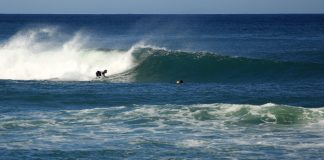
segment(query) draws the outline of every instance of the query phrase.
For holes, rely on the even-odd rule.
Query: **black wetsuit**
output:
[[[101,77],[102,73],[99,71],[97,71],[96,74],[97,77]]]

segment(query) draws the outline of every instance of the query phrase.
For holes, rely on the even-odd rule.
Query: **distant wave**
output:
[[[16,34],[0,46],[0,79],[29,80],[65,80],[82,81],[95,80],[95,71],[107,69],[109,78],[104,80],[112,81],[141,82],[173,82],[176,80],[181,79],[187,82],[260,82],[307,80],[312,79],[316,80],[324,78],[324,64],[307,62],[290,62],[227,56],[204,52],[193,52],[175,51],[149,46],[142,43],[136,44],[128,50],[99,49],[95,48],[87,47],[87,37],[80,32],[76,32],[72,37],[62,40],[57,37],[58,32],[56,28],[49,27],[22,31]]]

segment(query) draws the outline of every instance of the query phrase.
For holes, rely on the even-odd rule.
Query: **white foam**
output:
[[[60,34],[57,28],[49,27],[43,27],[45,28],[33,29],[18,33],[12,37],[6,42],[0,46],[0,79],[29,80],[48,80],[52,79],[65,80],[90,80],[94,78],[96,70],[101,70],[108,69],[108,75],[111,75],[121,73],[135,66],[136,64],[131,53],[138,47],[143,47],[143,43],[136,45],[127,51],[120,51],[116,50],[108,51],[102,51],[86,48],[88,37],[81,32],[78,32],[68,39],[62,41],[57,35]]]
[[[314,148],[324,148],[324,143],[299,143],[301,144],[294,145],[293,148],[301,149]]]
[[[0,128],[4,135],[15,135],[18,141],[13,141],[5,138],[1,139],[0,147],[8,149],[32,149],[45,150],[50,149],[79,150],[106,146],[112,142],[117,142],[122,145],[136,147],[140,144],[147,143],[145,139],[149,141],[153,139],[165,143],[175,145],[182,148],[202,148],[210,150],[215,150],[229,146],[234,146],[251,148],[264,147],[274,147],[297,151],[301,149],[310,149],[315,150],[323,148],[323,135],[323,118],[319,117],[318,123],[312,123],[304,125],[289,125],[285,126],[267,125],[252,126],[244,125],[229,125],[223,122],[227,122],[237,121],[236,116],[240,118],[241,114],[232,114],[230,113],[240,111],[236,109],[228,109],[225,107],[234,107],[244,109],[248,108],[257,114],[259,112],[261,118],[264,115],[268,117],[272,117],[262,105],[234,104],[226,104],[217,103],[213,104],[177,105],[137,105],[130,107],[120,106],[104,108],[96,108],[77,110],[45,111],[39,111],[7,113],[0,117]],[[202,111],[207,112],[214,118],[203,120],[195,118]],[[323,107],[318,109],[304,109],[310,111],[314,111],[322,116]],[[127,123],[134,120],[142,120],[152,119],[139,124]],[[16,135],[16,129],[24,129],[24,132]],[[314,138],[301,138],[305,135],[312,135]],[[247,150],[242,150],[243,154]]]
[[[201,140],[187,139],[188,140],[183,140],[183,141],[178,143],[178,145],[184,147],[189,148],[204,147],[204,146],[209,143],[207,143]]]

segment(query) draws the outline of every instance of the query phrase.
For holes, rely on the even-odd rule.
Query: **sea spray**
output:
[[[108,75],[111,75],[123,72],[131,68],[135,65],[132,56],[133,47],[127,51],[113,50],[107,51],[90,49],[82,47],[87,43],[87,37],[78,31],[71,37],[65,41],[58,43],[55,38],[58,31],[52,28],[30,29],[24,33],[20,32],[15,35],[3,45],[0,48],[0,53],[1,57],[0,62],[0,79],[31,80],[48,80],[52,79],[63,80],[90,80],[94,78],[97,70],[108,69]],[[42,41],[45,36],[46,42]]]

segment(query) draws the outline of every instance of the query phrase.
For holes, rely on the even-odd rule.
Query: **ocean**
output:
[[[187,159],[323,159],[324,153],[324,15],[300,14],[284,15],[22,15],[0,14],[0,159]],[[107,78],[96,78],[96,71],[101,71],[108,70]],[[183,80],[184,84],[176,84],[176,80]]]

